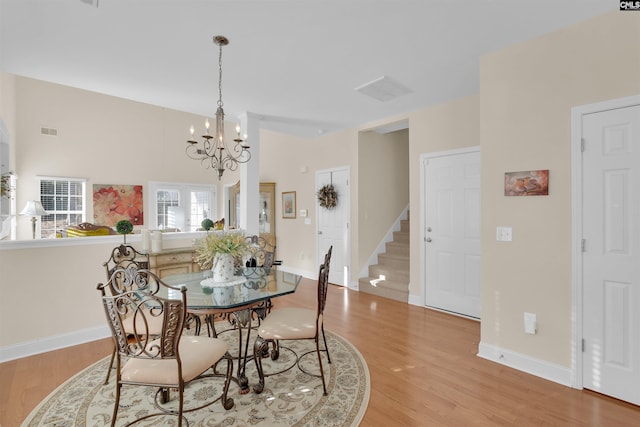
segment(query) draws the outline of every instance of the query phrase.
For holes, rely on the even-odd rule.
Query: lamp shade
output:
[[[26,206],[24,208],[20,213],[20,215],[30,216],[32,217],[39,216],[48,215],[48,211],[45,211],[40,201],[32,200],[27,202]]]

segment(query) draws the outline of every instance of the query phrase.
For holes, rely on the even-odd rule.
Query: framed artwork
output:
[[[114,226],[121,220],[128,220],[135,226],[144,224],[143,209],[143,185],[111,185],[93,184],[93,223],[99,225]]]
[[[504,196],[529,196],[548,195],[549,170],[534,170],[530,171],[510,172],[505,173],[504,192]]]
[[[296,219],[296,191],[291,191],[289,192],[282,192],[282,218],[289,218]]]

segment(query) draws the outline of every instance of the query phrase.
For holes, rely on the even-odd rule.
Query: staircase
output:
[[[409,218],[400,221],[400,231],[393,232],[393,241],[385,243],[385,252],[378,255],[378,264],[369,266],[369,277],[364,277],[359,279],[359,291],[407,303],[409,294],[408,287],[410,279],[410,222]],[[380,280],[381,275],[385,276],[385,280]]]

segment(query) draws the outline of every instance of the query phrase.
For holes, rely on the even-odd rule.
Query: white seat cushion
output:
[[[181,336],[179,350],[182,363],[183,378],[185,382],[190,381],[201,374],[223,357],[228,350],[228,345],[220,339],[196,336]],[[150,384],[178,384],[177,363],[175,359],[130,359],[123,365],[121,377],[123,381]],[[160,340],[155,340],[148,345],[158,344]]]
[[[273,311],[263,320],[258,329],[258,335],[265,339],[279,340],[316,338],[316,323],[317,311],[308,309],[287,307]]]

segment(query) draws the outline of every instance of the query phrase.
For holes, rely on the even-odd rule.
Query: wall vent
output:
[[[58,134],[58,130],[54,128],[51,128],[41,127],[41,133],[42,135],[57,136]]]

